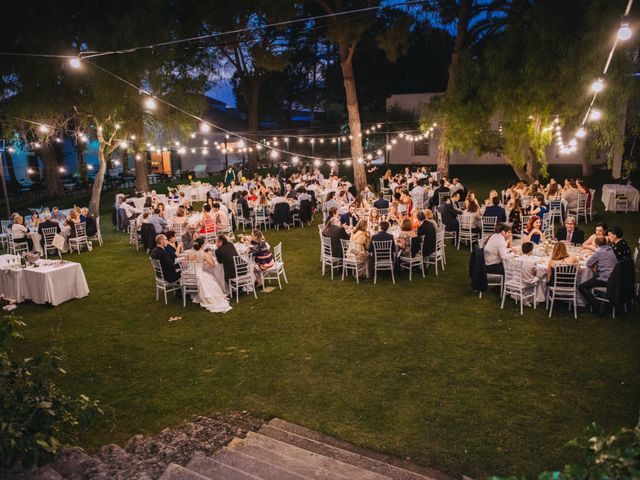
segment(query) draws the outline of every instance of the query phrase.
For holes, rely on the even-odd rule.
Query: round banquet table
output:
[[[547,269],[551,256],[545,254],[543,245],[535,245],[533,255],[537,259],[536,266],[536,274],[539,279],[536,289],[536,303],[546,303],[546,295],[548,283],[547,280]],[[587,259],[591,256],[592,252],[583,250],[579,246],[568,245],[568,252],[572,255],[577,257],[579,261],[578,275],[576,287],[582,283],[590,279],[594,276],[594,272],[585,265]],[[577,295],[578,306],[586,306],[587,302],[578,290]]]

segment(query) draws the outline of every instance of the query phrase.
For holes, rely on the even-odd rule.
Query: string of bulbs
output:
[[[620,42],[625,42],[632,38],[633,33],[627,20],[632,7],[634,0],[628,0],[628,2],[623,16],[623,20],[620,25],[616,34],[614,42],[608,56],[601,76],[594,81],[591,85],[591,89],[593,95],[585,114],[575,135],[567,144],[564,143],[559,118],[554,119],[553,127],[556,137],[556,143],[561,154],[569,154],[577,151],[578,139],[584,139],[587,134],[586,125],[588,121],[598,122],[602,117],[602,111],[595,106],[598,96],[605,88],[605,78],[611,65],[616,50]]]

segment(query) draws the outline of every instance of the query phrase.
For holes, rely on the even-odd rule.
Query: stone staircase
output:
[[[249,432],[246,438],[236,438],[228,445],[211,456],[196,454],[184,468],[174,463],[169,465],[159,480],[391,480],[450,480],[447,476],[435,471],[417,466],[405,461],[382,455],[279,419],[274,419],[262,426],[258,432]]]

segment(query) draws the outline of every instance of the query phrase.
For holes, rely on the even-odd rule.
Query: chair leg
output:
[[[506,291],[503,291],[503,293],[501,303],[501,307],[499,308],[504,309],[504,305],[506,297]]]
[[[163,289],[164,295],[165,305],[169,304],[168,303],[167,294],[166,288]]]
[[[284,266],[282,269],[282,273],[286,284],[288,284],[288,281],[285,270],[284,271]]]

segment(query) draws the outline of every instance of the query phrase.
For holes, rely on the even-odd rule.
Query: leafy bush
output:
[[[538,480],[635,480],[640,479],[640,425],[633,429],[623,428],[613,435],[606,435],[602,427],[594,423],[586,429],[585,436],[570,441],[568,445],[582,450],[584,458],[582,463],[568,465],[561,471],[543,473],[538,476]],[[518,477],[492,477],[491,480],[518,480]]]
[[[48,352],[33,358],[18,358],[9,348],[10,340],[22,338],[18,330],[26,325],[19,318],[8,316],[0,319],[0,465],[7,467],[21,465],[28,468],[34,464],[42,464],[59,450],[62,441],[69,441],[73,439],[78,430],[87,424],[93,416],[102,411],[96,402],[83,395],[76,399],[64,395],[56,386],[55,380],[66,372],[61,368],[61,358],[59,354]]]

